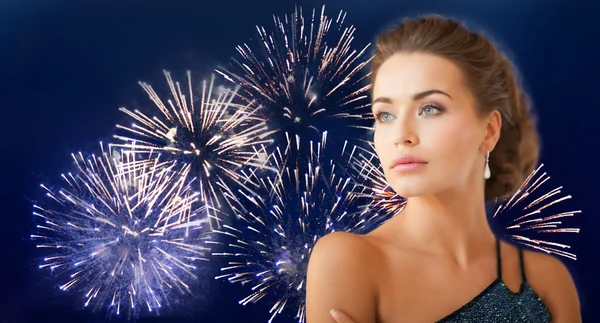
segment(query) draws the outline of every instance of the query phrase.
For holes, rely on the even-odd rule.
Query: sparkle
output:
[[[551,211],[572,197],[570,195],[560,196],[562,192],[562,186],[546,192],[539,188],[551,178],[545,172],[540,174],[541,165],[533,171],[514,194],[508,198],[498,201],[493,217],[497,219],[510,216],[506,228],[512,239],[523,245],[538,250],[576,260],[576,254],[564,250],[572,248],[568,244],[555,242],[543,239],[532,237],[532,234],[548,234],[579,233],[580,229],[562,225],[563,221],[581,213],[581,210]]]

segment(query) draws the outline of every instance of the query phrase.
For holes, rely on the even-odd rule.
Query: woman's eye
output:
[[[380,112],[378,113],[377,114],[377,120],[381,122],[386,122],[390,120],[392,116],[389,113],[385,112]]]
[[[421,113],[427,115],[434,115],[439,113],[440,111],[440,109],[434,106],[430,105],[426,105],[421,109]]]

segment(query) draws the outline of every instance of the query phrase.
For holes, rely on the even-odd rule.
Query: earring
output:
[[[491,173],[489,165],[489,157],[490,151],[488,150],[487,149],[486,162],[484,174],[484,179],[489,179],[491,177]]]

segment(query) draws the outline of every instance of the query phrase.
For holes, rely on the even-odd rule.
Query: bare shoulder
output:
[[[370,272],[373,261],[376,256],[376,248],[369,242],[367,237],[360,235],[344,232],[333,232],[319,239],[311,253],[308,268],[308,279],[314,278],[316,279],[330,276],[352,278],[354,283],[363,282],[370,283],[371,279]]]
[[[568,269],[563,262],[556,257],[546,253],[530,251],[523,251],[524,263],[527,279],[530,284],[544,302],[549,309],[553,318],[553,322],[581,322],[580,305],[577,290],[571,275]]]
[[[318,240],[311,254],[311,262],[315,257],[315,261],[320,260],[323,258],[330,259],[333,257],[337,260],[348,261],[352,262],[356,261],[360,262],[364,261],[364,257],[371,255],[374,250],[374,246],[373,245],[366,236],[344,232],[335,232],[328,234]]]
[[[376,290],[369,264],[371,264],[374,256],[374,249],[366,237],[359,235],[343,232],[334,232],[319,239],[311,253],[307,273],[306,298],[306,317],[308,323],[334,322],[330,315],[330,310],[335,308],[342,311],[358,322],[375,322],[376,302]]]
[[[540,288],[539,294],[552,294],[556,293],[555,289],[560,288],[573,289],[570,291],[575,291],[575,287],[569,271],[563,262],[556,257],[547,253],[524,250],[523,252],[524,264],[528,281],[533,284],[537,282]]]

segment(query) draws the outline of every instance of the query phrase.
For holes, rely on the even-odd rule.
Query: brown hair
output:
[[[483,118],[495,109],[499,111],[502,117],[502,124],[500,137],[490,156],[489,162],[491,174],[485,185],[485,200],[489,201],[507,196],[515,192],[524,180],[533,170],[537,163],[539,155],[539,137],[535,128],[535,119],[530,113],[530,100],[521,87],[517,71],[508,58],[499,51],[489,38],[482,34],[474,32],[466,28],[463,23],[437,14],[428,14],[421,17],[404,19],[401,24],[381,34],[376,40],[375,54],[372,63],[372,81],[376,78],[379,67],[391,56],[400,52],[434,54],[450,60],[459,67],[478,104],[477,111]]]

